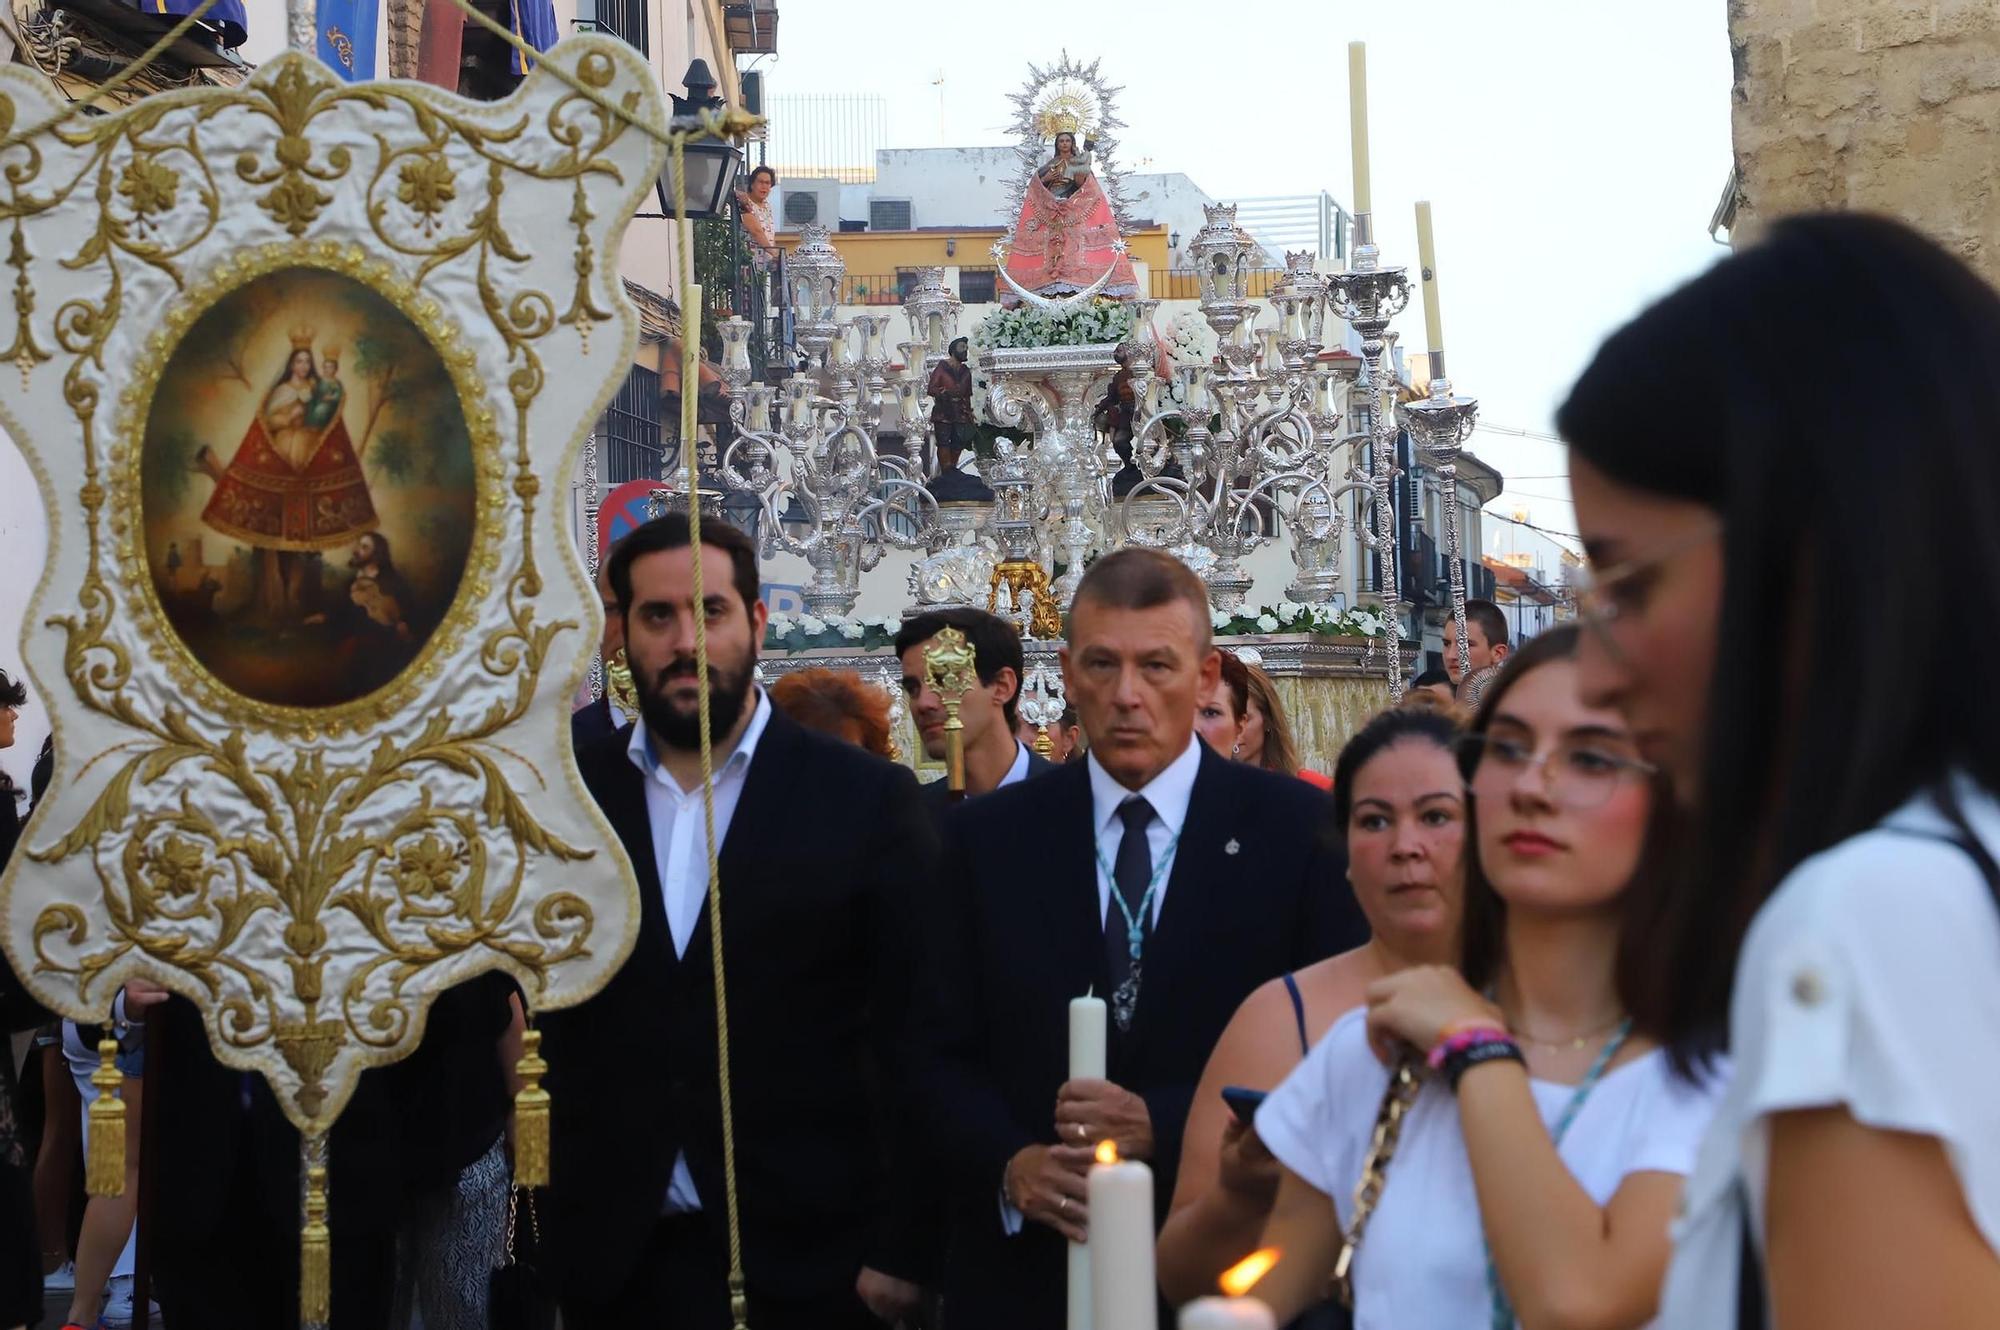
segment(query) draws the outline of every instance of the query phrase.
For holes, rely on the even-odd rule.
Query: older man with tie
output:
[[[1088,759],[967,804],[947,821],[920,1113],[951,1196],[951,1244],[942,1287],[955,1330],[1058,1326],[1064,1314],[1064,1241],[1088,1233],[1085,1176],[1096,1142],[1113,1139],[1122,1155],[1151,1162],[1161,1209],[1172,1194],[1182,1128],[1204,1061],[1238,1003],[1260,983],[1364,940],[1367,930],[1345,882],[1326,796],[1305,783],[1220,758],[1194,737],[1195,700],[1219,673],[1204,585],[1183,563],[1160,551],[1130,547],[1093,563],[1075,595],[1063,663],[1067,688],[1089,740]],[[1067,1080],[1067,1004],[1088,991],[1108,998],[1112,1015],[1107,1080]]]

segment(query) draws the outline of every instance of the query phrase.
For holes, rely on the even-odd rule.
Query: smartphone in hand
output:
[[[1269,1092],[1234,1086],[1222,1088],[1221,1096],[1235,1117],[1241,1122],[1247,1125],[1252,1123],[1257,1110]]]

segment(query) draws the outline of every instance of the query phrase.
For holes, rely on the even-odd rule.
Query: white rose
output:
[[[1211,609],[1211,623],[1213,629],[1222,629],[1227,627],[1231,621],[1231,616],[1219,610]]]
[[[811,614],[804,614],[799,617],[797,622],[800,629],[810,635],[815,635],[825,632],[829,625],[823,620]]]
[[[857,620],[843,620],[836,625],[841,636],[849,640],[861,640],[865,635],[865,626]]]
[[[1255,621],[1260,632],[1267,633],[1275,632],[1279,626],[1278,620],[1269,614],[1260,614]]]
[[[768,630],[771,634],[781,637],[793,630],[795,621],[792,616],[783,614],[771,615],[768,621]]]
[[[1282,623],[1289,624],[1295,623],[1305,608],[1302,604],[1288,600],[1281,602],[1277,608],[1277,616]]]
[[[892,634],[900,631],[902,620],[896,616],[883,616],[876,621],[876,625],[881,631]]]

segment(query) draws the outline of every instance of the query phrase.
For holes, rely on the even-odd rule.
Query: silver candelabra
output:
[[[1363,436],[1370,446],[1370,480],[1374,493],[1372,533],[1362,533],[1363,540],[1376,554],[1390,665],[1391,704],[1401,703],[1403,685],[1400,646],[1402,603],[1395,573],[1395,531],[1392,488],[1396,469],[1395,381],[1392,369],[1385,362],[1387,325],[1409,304],[1410,287],[1404,268],[1382,268],[1372,234],[1372,215],[1364,212],[1354,218],[1354,261],[1350,270],[1329,278],[1329,307],[1361,336],[1365,380]]]
[[[1455,396],[1445,370],[1443,352],[1428,352],[1430,376],[1429,395],[1402,407],[1402,419],[1422,457],[1439,471],[1444,493],[1445,535],[1451,610],[1455,628],[1455,641],[1461,679],[1471,673],[1465,615],[1466,592],[1462,559],[1456,462],[1475,426],[1478,407],[1476,399]]]

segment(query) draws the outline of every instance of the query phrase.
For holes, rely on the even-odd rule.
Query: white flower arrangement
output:
[[[892,615],[871,617],[847,616],[824,618],[808,614],[794,615],[772,615],[768,621],[764,644],[765,652],[780,654],[834,648],[873,650],[891,645],[902,626],[901,617]]]
[[[1287,600],[1273,606],[1248,607],[1233,613],[1210,609],[1210,624],[1217,637],[1237,637],[1287,632],[1329,637],[1374,638],[1386,636],[1386,621],[1376,608],[1356,608],[1343,611]],[[822,617],[809,614],[789,615],[779,614],[769,618],[763,650],[777,654],[839,648],[873,651],[891,646],[903,622],[895,615]]]
[[[1101,299],[1072,310],[1056,313],[1026,305],[993,311],[979,324],[982,344],[990,348],[1021,348],[1118,343],[1129,337],[1135,321],[1131,304]]]
[[[1233,614],[1211,611],[1211,623],[1218,636],[1243,636],[1275,633],[1281,631],[1333,637],[1380,637],[1386,635],[1386,622],[1377,610],[1361,608],[1342,611],[1285,600],[1276,607],[1245,608]]]
[[[1174,368],[1211,366],[1218,349],[1217,340],[1205,317],[1199,311],[1189,310],[1181,313],[1173,321],[1166,341],[1169,356]]]

